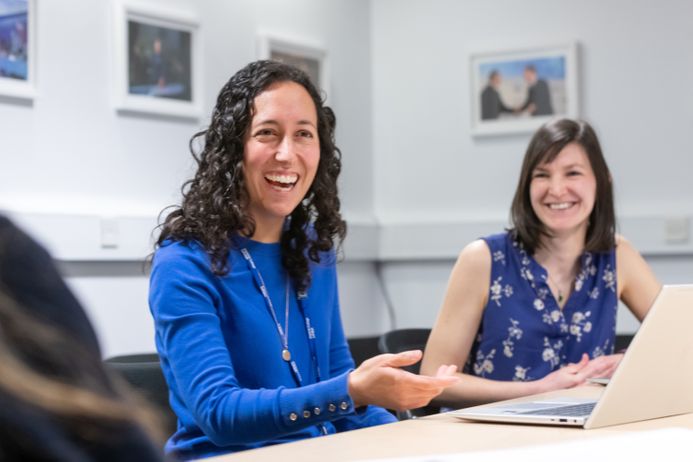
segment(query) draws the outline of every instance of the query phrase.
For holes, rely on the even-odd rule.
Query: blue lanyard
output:
[[[265,304],[276,325],[277,330],[283,342],[284,336],[284,332],[274,310],[267,288],[261,275],[249,251],[245,247],[239,250],[245,259],[252,274],[255,282],[265,301]],[[297,295],[298,307],[304,319],[304,324],[309,342],[309,347],[311,355],[311,360],[316,376],[316,382],[321,382],[321,377],[317,355],[316,339],[315,330],[312,326],[309,317],[306,313],[305,306],[305,300],[307,296],[305,292],[299,292]],[[298,387],[303,386],[303,379],[294,358],[291,356],[287,362],[290,366],[291,373]],[[288,350],[288,340],[283,347]]]

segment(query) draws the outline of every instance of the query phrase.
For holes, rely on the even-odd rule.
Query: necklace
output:
[[[259,280],[260,290],[265,300],[275,324],[279,336],[282,344],[281,356],[284,361],[291,362],[291,353],[288,346],[289,338],[289,279],[288,275],[286,276],[285,293],[285,324],[283,328],[279,321],[267,288],[263,278],[252,257],[244,247],[241,251],[244,257],[255,272]]]
[[[547,270],[547,277],[549,281],[553,284],[557,293],[555,296],[559,306],[562,307],[566,299],[563,292],[561,288],[551,276],[549,272]],[[571,282],[571,286],[572,288],[572,284]],[[569,288],[568,293],[570,290]]]

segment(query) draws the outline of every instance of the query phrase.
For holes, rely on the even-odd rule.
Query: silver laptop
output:
[[[693,298],[693,285],[665,285],[658,295],[628,349],[622,361],[598,400],[590,400],[564,397],[516,403],[500,402],[453,411],[450,415],[465,419],[502,422],[577,426],[588,429],[693,412]]]

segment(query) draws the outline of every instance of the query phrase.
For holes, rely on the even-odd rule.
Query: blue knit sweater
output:
[[[290,295],[289,346],[305,384],[298,388],[289,366],[281,357],[282,343],[275,324],[247,264],[239,250],[243,246],[249,251],[266,284],[279,320],[284,326],[285,280],[279,244],[266,244],[239,238],[229,257],[230,272],[222,278],[211,273],[209,257],[201,246],[194,242],[168,242],[155,253],[150,283],[150,307],[155,320],[156,343],[170,391],[171,405],[178,417],[178,430],[168,441],[166,449],[184,459],[205,457],[321,435],[319,423],[330,433],[391,422],[396,419],[383,409],[370,406],[357,412],[348,393],[347,376],[354,366],[344,335],[340,317],[334,255],[324,255],[320,264],[310,263],[312,280],[304,306],[315,332],[318,362],[322,380],[316,383],[316,373],[311,358],[304,317],[300,313],[294,290]]]

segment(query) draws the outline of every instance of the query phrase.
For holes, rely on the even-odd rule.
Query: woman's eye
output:
[[[254,135],[257,138],[266,138],[270,137],[274,135],[274,132],[270,129],[261,129],[257,131],[256,131]]]
[[[298,135],[299,137],[311,139],[314,138],[313,133],[309,131],[305,130],[302,130],[298,132]]]
[[[532,176],[532,178],[547,178],[548,176],[548,174],[544,172],[534,172]]]

